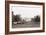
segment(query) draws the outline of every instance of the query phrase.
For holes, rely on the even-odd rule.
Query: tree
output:
[[[34,19],[35,22],[40,22],[40,16],[36,16]]]
[[[21,19],[20,15],[15,15],[15,19],[16,21],[20,21]]]

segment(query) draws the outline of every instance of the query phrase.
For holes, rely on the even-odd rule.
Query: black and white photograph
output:
[[[26,5],[22,5],[24,6],[20,5],[19,5],[17,6],[12,6],[11,8],[12,12],[11,10],[12,14],[12,28],[27,28],[36,27],[40,27],[40,17],[41,11],[40,13],[41,8],[39,7],[33,7],[33,5],[29,5],[28,6]]]
[[[33,3],[30,2],[30,4],[27,2],[28,3],[24,2],[26,3],[20,2],[16,3],[18,2],[14,3],[16,2],[12,2],[10,3],[9,1],[9,9],[8,7],[9,13],[9,31],[12,32],[16,32],[20,31],[18,32],[23,31],[35,31],[40,30],[38,31],[43,30],[43,14],[44,13],[43,10],[44,12],[43,7],[42,3],[35,3],[31,2]],[[21,5],[21,3],[22,3],[22,4]],[[38,4],[38,5],[37,6],[37,4]],[[41,5],[40,6],[40,4],[41,4]]]
[[[20,29],[27,28],[37,28],[37,29],[42,27],[42,12],[43,14],[42,10],[42,6],[40,5],[29,5],[17,4],[10,4],[10,18],[11,28],[13,29],[17,29],[22,28]]]
[[[6,34],[16,34],[27,33],[31,33],[44,32],[45,30],[44,31],[45,27],[45,3],[35,2],[28,2],[24,1],[26,2],[22,1],[6,1],[5,8],[5,30]]]

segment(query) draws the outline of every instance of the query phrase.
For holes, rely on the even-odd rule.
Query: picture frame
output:
[[[13,34],[26,33],[31,33],[40,32],[44,32],[45,28],[45,4],[44,3],[36,2],[30,2],[18,1],[6,1],[5,4],[5,34]],[[37,5],[38,6],[39,5],[40,6],[41,4],[42,8],[42,20],[43,18],[42,23],[43,23],[42,26],[42,30],[38,29],[40,30],[28,30],[24,31],[26,30],[22,31],[16,31],[10,32],[9,28],[10,30],[9,24],[10,26],[10,20],[9,15],[10,17],[9,13],[10,15],[9,9],[10,11],[10,4],[14,4],[12,5],[17,4],[22,4],[22,7],[24,5],[28,5],[26,6],[31,5]],[[25,29],[25,28],[24,27],[24,29]]]

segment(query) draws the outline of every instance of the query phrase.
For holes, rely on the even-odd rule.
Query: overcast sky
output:
[[[26,6],[21,6],[17,5],[19,6],[12,6],[12,10],[14,13],[14,15],[19,14],[20,14],[22,18],[32,18],[37,15],[40,15],[40,7],[36,7]]]

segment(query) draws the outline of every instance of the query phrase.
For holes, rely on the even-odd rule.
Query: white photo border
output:
[[[43,19],[43,14],[42,16],[43,12],[42,13],[43,8],[42,5],[33,5],[37,7],[37,6],[41,7],[41,12],[40,10],[41,14],[40,21],[41,19],[40,23],[40,27],[30,28],[12,28],[12,19],[11,21],[12,17],[11,8],[11,6],[15,6],[15,4],[11,4],[9,4],[9,14],[10,12],[9,17],[9,21],[10,19],[9,24],[10,22],[9,26],[9,30],[10,32],[17,31],[22,31],[33,30],[42,30],[43,28],[43,21],[42,23]],[[17,5],[19,6],[19,4],[16,4]],[[28,5],[27,4],[27,6],[28,6]],[[29,6],[30,6],[30,5],[29,4]]]

